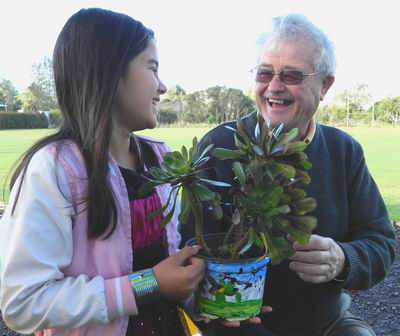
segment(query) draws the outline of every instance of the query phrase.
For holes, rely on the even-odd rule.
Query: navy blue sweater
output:
[[[310,171],[311,181],[306,190],[309,195],[317,200],[318,207],[312,214],[318,218],[318,225],[314,233],[323,236],[330,237],[339,243],[343,248],[349,268],[349,272],[345,282],[341,283],[334,281],[322,284],[314,284],[303,281],[288,266],[289,262],[285,261],[269,268],[265,290],[265,303],[273,307],[275,311],[264,318],[264,325],[280,335],[305,335],[318,334],[323,328],[337,317],[343,308],[340,299],[341,289],[367,289],[382,280],[388,272],[394,258],[396,241],[393,228],[389,220],[386,208],[376,185],[367,168],[362,149],[358,142],[347,134],[335,128],[317,124],[316,132],[306,151],[313,166]],[[235,123],[231,122],[217,127],[204,136],[201,142],[201,148],[212,142],[217,147],[235,149],[233,132],[225,127],[225,125],[235,128]],[[209,171],[209,177],[220,181],[233,182],[232,161],[214,161],[216,168]],[[230,224],[223,221],[215,221],[210,211],[205,208],[206,232],[224,232]],[[183,241],[193,236],[192,220],[182,226]],[[247,129],[253,133],[256,122],[255,113],[243,119]],[[225,194],[222,199],[230,203],[229,196]]]

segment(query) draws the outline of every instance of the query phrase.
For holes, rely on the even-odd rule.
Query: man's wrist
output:
[[[149,268],[150,269],[145,269],[128,275],[128,279],[130,282],[132,290],[135,296],[137,306],[150,303],[157,301],[160,297],[160,293],[158,284],[153,272],[153,269]]]

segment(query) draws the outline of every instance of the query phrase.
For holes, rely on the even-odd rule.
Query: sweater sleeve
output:
[[[18,201],[13,214],[11,212],[20,180],[18,179],[10,195],[9,204],[0,223],[0,283],[1,287],[0,306],[5,323],[12,329],[22,333],[29,333],[48,328],[62,328],[73,329],[91,323],[107,324],[114,317],[137,313],[133,295],[129,290],[129,284],[126,276],[105,281],[101,276],[90,278],[84,274],[74,277],[65,277],[62,270],[71,263],[73,252],[72,225],[73,210],[67,196],[68,190],[61,165],[56,166],[54,157],[43,149],[34,155],[26,171]],[[122,303],[117,304],[115,297],[123,297]],[[124,291],[130,295],[123,295]],[[125,301],[131,299],[130,303]]]
[[[395,240],[394,229],[389,219],[385,205],[376,184],[369,172],[367,167],[361,146],[356,142],[353,147],[355,154],[352,159],[352,174],[349,180],[349,210],[350,216],[349,221],[350,225],[348,241],[340,244],[345,253],[349,268],[349,272],[346,280],[342,285],[348,289],[367,289],[375,285],[387,275],[394,260],[395,254]]]

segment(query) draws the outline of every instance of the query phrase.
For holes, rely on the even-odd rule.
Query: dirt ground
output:
[[[385,280],[374,287],[366,291],[351,291],[350,293],[353,298],[351,310],[352,313],[366,320],[373,328],[378,336],[400,336],[400,223],[398,222],[395,226],[398,243],[397,248],[396,259],[390,273]],[[19,334],[13,332],[6,328],[0,317],[0,336],[15,336]]]

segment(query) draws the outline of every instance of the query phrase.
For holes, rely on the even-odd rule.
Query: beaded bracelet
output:
[[[137,305],[147,304],[155,301],[160,298],[159,286],[155,277],[154,276],[153,269],[150,268],[133,273],[128,276],[131,286],[135,296]]]

